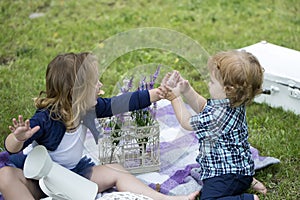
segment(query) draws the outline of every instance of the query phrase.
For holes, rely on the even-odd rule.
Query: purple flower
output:
[[[140,82],[140,87],[139,85],[140,90],[144,90],[145,88],[146,80],[145,82],[146,78],[145,76]]]
[[[123,85],[120,89],[122,94],[126,93],[130,91],[132,87],[133,77],[130,78],[132,79],[127,80],[129,79],[124,79],[123,81]]]
[[[150,75],[149,89],[153,89],[154,87],[155,81],[157,78],[160,72],[160,65],[159,65],[156,70],[154,74],[152,75]]]
[[[132,86],[133,80],[134,77],[132,76],[128,83],[128,85],[129,91],[131,89],[133,85]]]
[[[160,72],[160,69],[161,65],[158,65],[156,72],[155,72],[151,81],[152,82],[154,83]]]
[[[148,107],[140,110],[132,111],[131,114],[132,119],[136,121],[137,126],[143,126],[152,125],[155,119],[156,114],[157,104],[158,103],[154,102],[152,107]],[[157,78],[160,72],[160,68],[161,66],[159,65],[156,70],[154,74],[149,77],[150,79],[148,83],[146,80],[146,76],[142,77],[142,79],[141,79],[138,87],[137,90],[149,90],[154,88],[154,85]],[[124,93],[128,92],[132,89],[133,77],[130,78],[132,79],[124,79],[123,82],[123,87],[121,87],[121,92]],[[118,122],[124,123],[124,114],[120,114],[116,116]]]

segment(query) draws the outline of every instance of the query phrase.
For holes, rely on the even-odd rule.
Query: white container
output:
[[[71,171],[52,161],[49,155],[47,149],[43,146],[39,145],[35,147],[30,151],[25,161],[24,166],[24,177],[32,179],[39,180],[39,184],[43,192],[49,196],[56,200],[94,200],[98,192],[98,188],[97,184]]]
[[[245,47],[244,47],[239,50],[245,50],[251,53],[256,56],[262,66],[265,70],[263,87],[266,94],[262,94],[256,97],[254,101],[260,103],[264,102],[273,107],[281,107],[287,111],[291,111],[297,114],[300,114],[300,52],[295,50],[272,44],[265,41],[264,41]]]

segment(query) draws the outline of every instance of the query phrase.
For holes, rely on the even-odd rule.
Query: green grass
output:
[[[0,75],[0,137],[2,142],[9,132],[8,127],[11,123],[11,118],[21,114],[28,118],[32,115],[35,110],[32,101],[45,86],[44,78],[46,66],[53,57],[59,53],[72,51],[76,52],[91,51],[96,48],[98,43],[115,34],[135,28],[148,27],[159,27],[166,28],[183,33],[197,41],[210,55],[222,50],[239,48],[253,44],[263,40],[293,49],[300,50],[300,4],[298,0],[267,0],[263,1],[255,0],[244,1],[232,0],[148,0],[138,1],[130,0],[122,1],[110,0],[94,1],[90,0],[80,1],[71,0],[41,1],[1,0],[0,5]],[[300,125],[298,116],[280,109],[271,108],[263,104],[252,104],[247,111],[251,144],[260,150],[261,155],[277,157],[282,163],[258,171],[256,177],[265,183],[269,190],[267,197],[260,196],[261,199],[300,199],[299,162],[299,133]],[[155,50],[136,50],[123,56],[110,65],[101,78],[108,97],[116,90],[116,82],[136,66],[151,63],[162,63],[183,72],[197,90],[206,92],[196,70],[182,58],[170,52]],[[29,20],[29,15],[35,12],[43,12],[45,16]],[[3,141],[0,145],[3,148]]]

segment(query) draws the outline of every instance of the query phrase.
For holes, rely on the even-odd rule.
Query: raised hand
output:
[[[179,90],[181,94],[183,94],[187,92],[191,87],[191,86],[188,80],[182,79],[181,80],[177,85],[178,88],[179,86]]]
[[[169,79],[172,73],[170,72],[168,72],[164,77],[162,80],[161,85],[162,86],[166,86]]]
[[[174,70],[173,72],[168,72],[163,79],[161,83],[161,86],[169,86],[167,87],[172,88],[176,87],[177,84],[181,77],[178,71]]]
[[[161,83],[161,87],[165,87],[168,92],[165,98],[171,101],[182,94],[186,93],[190,88],[191,87],[188,81],[183,78],[178,71],[174,70],[172,73],[170,72],[167,73],[163,79]]]
[[[177,97],[172,91],[173,89],[176,85],[178,81],[179,77],[176,73],[179,73],[175,71],[171,72],[173,73],[169,72],[167,73],[163,79],[160,87],[164,89],[164,91],[166,91],[165,95],[165,99],[169,99],[167,100],[171,101]]]
[[[18,120],[15,118],[12,119],[13,126],[9,126],[10,131],[12,132],[15,138],[18,142],[23,142],[27,140],[29,138],[41,128],[38,126],[37,126],[33,128],[30,127],[30,121],[28,120],[24,121],[22,115],[19,115],[18,118]]]

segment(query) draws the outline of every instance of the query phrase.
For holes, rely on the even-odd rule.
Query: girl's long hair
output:
[[[49,109],[51,118],[55,120],[61,120],[65,125],[68,131],[78,126],[81,117],[85,114],[87,110],[92,108],[95,104],[96,87],[98,79],[98,67],[96,58],[90,53],[85,52],[80,54],[70,53],[62,54],[55,57],[48,65],[46,73],[46,91],[41,91],[39,96],[35,100],[35,104],[38,109]]]

